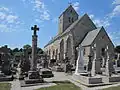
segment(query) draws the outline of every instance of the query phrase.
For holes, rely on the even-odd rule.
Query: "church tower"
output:
[[[69,26],[77,20],[79,16],[75,10],[72,6],[71,4],[59,17],[59,30],[58,34],[60,34],[64,32]]]

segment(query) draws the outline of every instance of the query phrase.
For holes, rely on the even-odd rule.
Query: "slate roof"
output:
[[[88,33],[84,39],[83,40],[81,44],[83,46],[88,46],[92,44],[92,43],[95,39],[102,28],[101,26],[100,28],[98,28],[89,32]]]
[[[74,25],[77,25],[82,19],[83,18],[86,16],[87,16],[89,15],[85,14],[81,17],[80,17],[72,24],[62,33],[56,36],[51,40],[48,42],[49,43],[44,46],[45,47],[49,45],[54,42],[54,41],[58,39],[65,34],[70,31],[76,26]]]

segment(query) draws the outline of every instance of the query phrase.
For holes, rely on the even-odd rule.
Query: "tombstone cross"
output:
[[[34,35],[36,35],[36,31],[39,31],[39,27],[38,29],[37,25],[34,25],[34,27],[30,27],[32,28],[30,29],[34,31]]]

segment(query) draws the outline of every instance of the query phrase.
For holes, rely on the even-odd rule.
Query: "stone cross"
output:
[[[31,30],[34,30],[34,34],[32,36],[32,56],[31,65],[31,69],[32,71],[36,70],[37,66],[37,36],[36,31],[38,31],[40,29],[36,26],[38,25],[34,25],[34,27],[31,27]]]
[[[39,31],[39,27],[38,29],[37,25],[34,25],[34,27],[31,27],[31,30],[34,30],[34,35],[36,35],[36,31]]]

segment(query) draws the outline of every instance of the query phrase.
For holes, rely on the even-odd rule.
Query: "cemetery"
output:
[[[27,44],[22,47],[24,48],[19,49],[17,48],[13,49],[9,49],[7,45],[0,47],[0,90],[55,90],[107,90],[111,89],[111,87],[116,90],[119,90],[120,86],[120,46],[115,47],[104,27],[97,27],[90,18],[87,14],[85,14],[79,18],[79,16],[75,10],[72,5],[69,5],[67,9],[60,15],[59,20],[59,28],[58,32],[59,34],[57,35],[45,45],[43,49],[39,48],[38,44],[38,40],[39,36],[37,33],[39,30],[39,26],[35,25],[30,29],[33,31],[32,34],[31,46]]]

